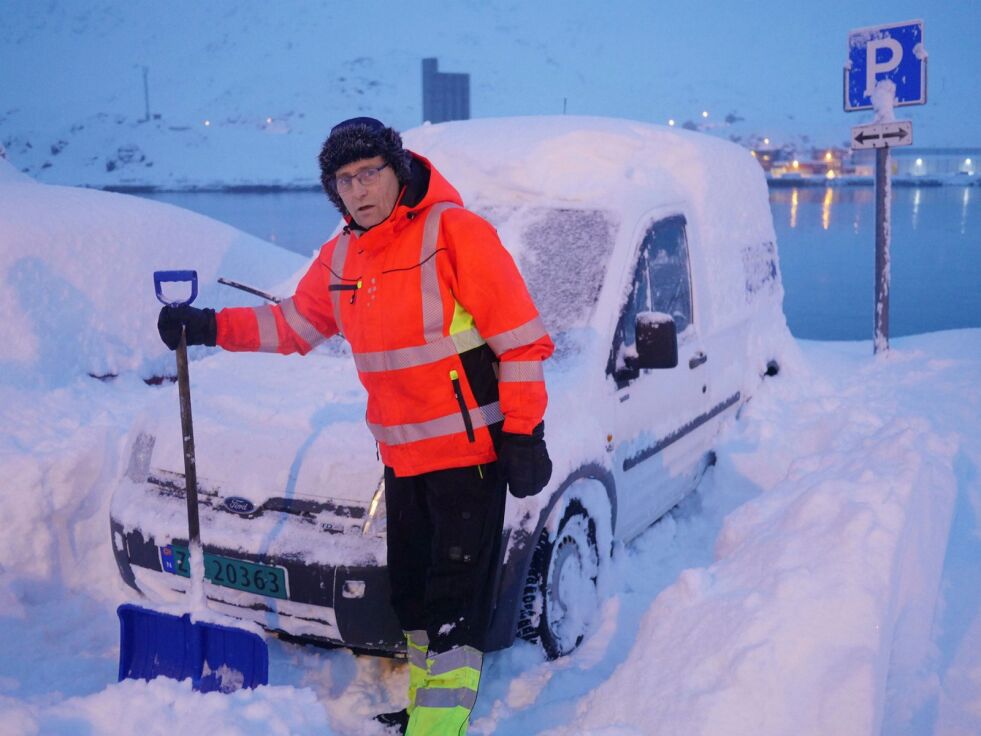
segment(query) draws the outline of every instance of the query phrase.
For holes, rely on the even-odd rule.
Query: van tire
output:
[[[526,640],[540,643],[548,659],[553,660],[572,652],[581,644],[599,607],[598,582],[600,563],[596,523],[580,500],[573,498],[564,511],[556,535],[552,538],[547,527],[542,532],[534,551],[522,599],[522,608],[517,635]]]

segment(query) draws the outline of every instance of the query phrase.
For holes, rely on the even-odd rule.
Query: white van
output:
[[[544,424],[555,472],[542,494],[509,503],[489,649],[507,647],[517,636],[540,641],[549,657],[565,654],[581,643],[597,600],[597,583],[615,539],[629,541],[691,492],[714,456],[711,448],[722,423],[735,415],[766,375],[776,374],[787,334],[773,225],[763,171],[746,149],[714,137],[627,121],[566,116],[476,120],[424,126],[405,133],[405,146],[429,158],[460,191],[467,206],[492,221],[522,272],[557,348],[544,370],[550,398]],[[202,526],[211,606],[288,636],[379,652],[398,651],[403,637],[387,599],[382,469],[367,429],[360,424],[364,399],[345,348],[332,341],[305,359],[217,354],[192,367]],[[168,601],[187,588],[181,442],[173,396],[133,429],[130,469],[114,493],[111,517],[114,552],[124,581],[153,599]],[[283,402],[249,405],[249,431],[242,430],[234,397],[286,394]],[[329,399],[309,387],[330,385]],[[262,362],[264,370],[246,368],[249,359]]]

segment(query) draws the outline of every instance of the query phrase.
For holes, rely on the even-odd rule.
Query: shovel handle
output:
[[[177,374],[184,457],[185,483],[190,547],[194,547],[200,540],[196,470],[190,391],[186,334],[186,326],[182,325],[180,340],[176,350]],[[169,306],[179,306],[192,304],[197,295],[198,278],[196,270],[166,270],[154,272],[153,276],[156,295],[159,301]],[[164,296],[162,285],[169,282],[189,282],[191,286],[190,296],[186,299],[171,300]]]
[[[160,302],[166,305],[173,306],[189,305],[195,300],[198,290],[198,278],[196,270],[169,270],[165,271],[155,271],[153,275],[156,296]],[[162,285],[164,282],[191,282],[191,293],[188,299],[182,300],[170,300],[163,296]]]
[[[192,544],[200,541],[200,530],[198,510],[198,500],[196,474],[196,466],[191,405],[186,337],[186,328],[182,327],[181,337],[176,351],[178,387],[180,402],[185,474],[185,485],[188,520],[189,540]]]

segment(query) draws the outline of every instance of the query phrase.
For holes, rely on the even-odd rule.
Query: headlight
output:
[[[387,525],[387,514],[385,500],[385,486],[384,477],[382,477],[370,503],[368,510],[367,518],[363,527],[363,535],[367,535],[372,534],[378,536],[386,535]]]

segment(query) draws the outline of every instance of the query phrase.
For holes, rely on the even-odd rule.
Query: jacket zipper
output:
[[[466,406],[458,373],[455,369],[450,371],[449,374],[457,401],[462,415],[468,439],[471,443],[475,442],[475,435],[470,414]]]

